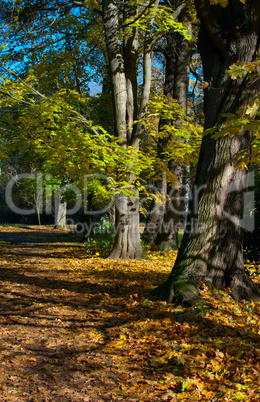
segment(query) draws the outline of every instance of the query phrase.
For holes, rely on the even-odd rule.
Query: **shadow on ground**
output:
[[[25,242],[8,245],[1,249],[0,286],[0,322],[1,326],[0,359],[0,383],[1,401],[68,401],[77,402],[128,401],[161,402],[166,389],[176,395],[181,393],[186,379],[199,377],[200,381],[210,384],[209,370],[214,373],[211,362],[216,358],[216,349],[223,358],[223,367],[230,367],[218,377],[212,375],[212,381],[221,389],[222,383],[227,381],[230,387],[237,387],[239,362],[249,359],[255,367],[259,350],[260,338],[249,325],[234,328],[232,324],[223,324],[216,318],[205,317],[205,311],[198,307],[178,309],[150,299],[150,290],[166,279],[167,273],[160,272],[160,263],[156,272],[144,268],[137,270],[134,265],[115,264],[111,261],[88,259],[84,256],[82,246],[76,242],[60,243],[29,243]],[[226,391],[219,391],[214,400],[222,401]],[[208,312],[214,314],[215,307],[208,305]]]

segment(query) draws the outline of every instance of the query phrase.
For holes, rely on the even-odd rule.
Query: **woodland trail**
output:
[[[260,309],[257,303],[249,302],[237,303],[221,290],[213,296],[207,289],[202,289],[205,305],[189,308],[173,305],[150,299],[150,292],[159,283],[166,279],[171,269],[176,254],[152,253],[149,260],[139,261],[110,261],[97,253],[89,256],[78,238],[62,231],[54,231],[48,227],[31,227],[23,228],[0,227],[0,402],[82,402],[125,401],[129,402],[196,401],[209,402],[236,401],[259,402],[260,379]]]
[[[40,243],[74,243],[80,241],[80,236],[71,234],[71,230],[53,229],[53,226],[33,226],[35,225],[27,226],[23,225],[9,226],[0,226],[0,241],[4,241],[13,243],[17,244],[22,243],[33,243],[31,244]]]

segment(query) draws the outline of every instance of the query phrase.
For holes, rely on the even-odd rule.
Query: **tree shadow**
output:
[[[190,308],[181,313],[173,310],[163,312],[153,304],[144,307],[139,305],[132,307],[122,302],[114,306],[105,304],[102,300],[102,295],[98,292],[105,289],[109,293],[109,286],[92,288],[91,303],[76,304],[65,296],[61,299],[28,297],[28,308],[37,300],[37,304],[46,304],[41,307],[35,307],[30,318],[28,311],[17,313],[18,317],[25,316],[33,321],[26,324],[15,319],[15,311],[11,312],[12,318],[11,325],[16,325],[19,338],[19,326],[23,333],[25,326],[35,326],[42,331],[37,333],[44,338],[36,338],[27,345],[23,345],[24,351],[29,357],[29,364],[22,366],[20,372],[21,376],[32,376],[33,382],[37,373],[36,383],[42,386],[47,382],[51,393],[60,388],[77,387],[87,392],[84,385],[92,378],[96,388],[102,387],[104,375],[111,379],[111,371],[115,379],[122,374],[122,357],[126,360],[125,369],[131,371],[138,378],[149,381],[157,380],[169,374],[173,374],[179,378],[192,378],[194,371],[192,360],[204,355],[204,370],[209,370],[210,363],[216,356],[216,351],[223,354],[223,365],[227,356],[233,360],[233,366],[225,376],[232,385],[232,378],[235,374],[241,357],[251,353],[256,362],[260,341],[260,336],[247,328],[234,329],[231,325],[227,325],[205,318],[199,308]],[[128,336],[133,336],[133,325],[148,321],[147,333],[153,330],[151,321],[166,320],[169,325],[161,327],[160,332],[161,340],[166,339],[175,346],[176,351],[181,353],[185,341],[190,348],[184,360],[169,354],[166,362],[158,358],[158,346],[153,339],[150,345],[143,343],[144,348],[138,346],[138,338],[136,341],[137,353],[131,353],[133,346],[128,344],[128,338],[125,339],[125,349],[115,347],[111,352],[108,347],[110,342],[118,341],[123,330],[128,326],[129,330]],[[47,304],[69,306],[75,309],[84,308],[86,316],[80,317],[59,317],[45,310]],[[102,340],[92,341],[86,336],[80,341],[80,335],[93,331],[102,334]],[[10,300],[11,307],[17,306],[22,297],[24,308],[26,303],[23,293],[17,295],[18,299]],[[238,337],[242,343],[242,353],[237,357],[239,351],[233,347]],[[107,318],[99,319],[98,312],[101,308],[111,315]],[[72,342],[60,340],[64,329]],[[112,385],[111,391],[118,390],[118,377]],[[15,358],[15,351],[8,356],[11,360]],[[54,340],[52,344],[48,344],[48,338]],[[141,330],[141,335],[145,337],[145,331]],[[37,309],[37,322],[34,317]],[[48,337],[44,334],[47,328]],[[117,328],[116,333],[110,331]],[[158,339],[159,347],[163,348]],[[162,351],[167,354],[167,349]],[[118,312],[122,314],[112,315]]]
[[[31,244],[38,243],[62,243],[60,242],[67,243],[78,243],[81,239],[81,235],[75,234],[68,232],[56,232],[55,230],[43,231],[37,230],[37,228],[34,229],[30,228],[25,228],[24,227],[25,231],[8,231],[0,230],[0,240],[13,243],[11,244],[33,243]]]
[[[78,280],[65,279],[61,277],[72,269],[64,267],[55,272],[55,268],[37,270],[37,260],[28,266],[11,267],[7,265],[0,269],[0,292],[2,301],[0,309],[1,324],[6,336],[2,338],[2,356],[5,349],[6,371],[14,370],[24,390],[30,385],[31,392],[37,393],[39,388],[49,397],[56,401],[70,400],[79,402],[94,389],[102,394],[102,399],[92,399],[103,401],[104,387],[124,399],[131,400],[128,394],[124,397],[119,385],[124,379],[123,375],[129,375],[129,388],[138,378],[149,391],[149,381],[157,381],[171,374],[183,379],[194,376],[194,368],[191,362],[204,355],[205,371],[216,353],[216,347],[225,356],[234,352],[233,358],[237,359],[235,351],[231,346],[239,338],[244,353],[259,352],[260,336],[248,327],[237,329],[203,316],[204,312],[199,306],[177,310],[174,305],[164,308],[156,301],[148,300],[152,288],[165,280],[167,275],[159,272],[152,278],[150,272],[133,270],[129,267],[127,272],[119,267],[113,270],[110,266],[97,270],[94,265],[88,268],[85,277],[83,268],[78,268]],[[184,360],[167,353],[173,348],[178,354],[182,349],[185,342],[191,348]],[[68,394],[58,395],[59,389],[67,389]],[[45,255],[38,254],[44,259],[44,264],[49,263]],[[159,391],[154,401],[161,401]],[[75,390],[79,392],[78,396],[70,397]],[[151,401],[148,395],[143,401]],[[166,355],[165,359],[160,358],[162,354]],[[174,389],[178,391],[178,383]],[[207,309],[213,309],[208,304]]]

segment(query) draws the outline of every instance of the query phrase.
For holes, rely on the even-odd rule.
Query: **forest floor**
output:
[[[49,227],[2,227],[0,232],[0,401],[39,402],[81,402],[125,401],[129,402],[196,401],[260,401],[260,304],[248,301],[238,303],[230,298],[228,291],[221,289],[215,290],[213,295],[202,283],[201,294],[206,303],[190,308],[166,303],[149,298],[151,290],[166,279],[172,267],[176,253],[149,253],[150,260],[136,261],[109,261],[99,250],[89,255],[77,237],[59,230],[54,231]],[[260,274],[256,265],[247,263],[247,267],[256,282],[260,283]]]

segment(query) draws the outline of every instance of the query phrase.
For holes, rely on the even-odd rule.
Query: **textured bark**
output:
[[[103,20],[110,69],[114,108],[115,134],[121,141],[121,146],[126,148],[129,146],[133,146],[138,149],[140,140],[141,128],[134,123],[140,114],[144,112],[146,105],[142,97],[140,110],[138,107],[138,93],[137,89],[138,59],[137,29],[133,29],[132,34],[123,41],[121,40],[120,33],[121,28],[119,24],[119,3],[112,0],[102,0]],[[109,258],[138,259],[142,258],[144,254],[142,250],[139,231],[139,196],[137,190],[134,197],[131,197],[121,194],[116,198],[116,220],[115,224],[116,232],[114,247]],[[137,11],[137,7],[124,4],[125,17],[133,16]],[[129,181],[133,178],[130,173]],[[152,79],[148,76],[148,80]]]
[[[180,166],[175,166],[172,170],[178,181],[177,186],[179,187],[172,187],[168,182],[167,189],[167,193],[170,200],[166,201],[164,215],[155,240],[155,246],[157,250],[161,251],[165,251],[176,250],[178,247],[178,239],[179,229],[182,224],[183,218],[183,208],[182,192],[183,172],[183,168]]]
[[[144,118],[146,112],[150,94],[152,77],[152,53],[155,43],[155,37],[153,31],[153,27],[154,17],[149,19],[148,27],[150,28],[145,35],[143,57],[143,85],[140,102],[138,109],[137,114],[138,123],[135,124],[133,128],[133,132],[131,140],[131,145],[139,148],[140,142],[143,132],[143,123],[139,121]],[[153,5],[154,11],[159,5],[159,0],[154,0]]]
[[[147,244],[154,248],[154,243],[160,229],[162,225],[165,211],[166,200],[167,190],[167,184],[165,179],[155,181],[155,187],[156,191],[161,197],[161,202],[154,202],[151,210],[146,221],[145,228],[142,237]]]
[[[249,148],[251,137],[250,133],[242,131],[233,137],[225,136],[215,140],[208,134],[203,138],[198,165],[193,195],[190,205],[190,214],[188,220],[187,227],[175,265],[167,281],[154,291],[169,302],[174,299],[191,302],[198,297],[198,288],[200,277],[216,286],[223,285],[231,288],[231,294],[237,300],[250,298],[256,300],[260,300],[260,292],[245,272],[243,260],[243,206],[246,177],[246,170],[236,169],[233,160],[235,154],[240,150]],[[247,1],[245,5],[237,1],[230,0],[226,9],[219,6],[209,6],[209,2],[204,0],[196,0],[196,6],[202,23],[199,38],[199,47],[203,63],[204,78],[210,85],[205,91],[205,128],[210,128],[221,124],[224,120],[223,113],[235,113],[260,92],[260,78],[254,79],[253,84],[248,74],[237,80],[231,80],[226,73],[229,66],[236,61],[249,62],[254,60],[259,47],[260,5],[258,1]]]
[[[166,56],[165,88],[164,92],[169,100],[173,98],[177,100],[179,104],[183,106],[185,116],[187,112],[187,103],[190,68],[190,64],[192,52],[189,43],[183,40],[183,37],[178,33],[170,31],[166,36],[167,41]],[[184,208],[182,200],[183,182],[183,168],[171,162],[169,168],[176,177],[178,181],[173,187],[169,182],[167,188],[167,192],[169,199],[166,203],[164,216],[155,239],[155,245],[158,250],[163,250],[168,251],[178,248],[178,234],[183,218],[183,210]],[[159,154],[163,153],[168,144],[169,138],[163,138],[159,144]],[[185,10],[179,15],[179,20],[183,22],[187,22],[188,16]],[[162,128],[166,125],[173,125],[172,121],[161,120],[160,125]],[[181,121],[177,121],[173,124],[182,125]],[[191,26],[190,31],[191,34]]]
[[[114,246],[112,251],[109,257],[111,259],[142,259],[144,255],[141,245],[140,239],[139,222],[139,204],[138,195],[135,197],[130,197],[125,195],[122,193],[117,196],[116,201],[116,233]]]
[[[143,83],[139,103],[138,98],[137,84],[138,80],[138,28],[133,28],[131,35],[127,35],[123,42],[120,38],[120,31],[118,11],[119,4],[123,13],[123,17],[135,17],[138,13],[138,5],[125,2],[120,3],[112,0],[102,0],[103,20],[108,56],[110,64],[111,80],[113,91],[115,126],[115,133],[122,140],[121,143],[124,147],[132,146],[138,149],[143,132],[143,124],[141,121],[145,115],[149,99],[151,84],[151,75],[152,51],[157,39],[154,33],[154,16],[151,15],[147,22],[147,29],[144,40],[143,49]],[[128,201],[122,203],[116,215],[116,229],[118,233],[115,240],[115,245],[111,256],[120,255],[125,255],[125,258],[136,258],[136,252],[133,254],[131,250],[140,250],[140,236],[136,234],[136,222],[138,210],[136,202],[130,197]],[[135,244],[135,248],[130,245],[126,248],[124,244],[130,236],[125,237],[129,227],[133,227],[133,234],[134,238],[131,241]],[[146,12],[152,5],[154,10],[159,6],[160,0],[155,0],[147,5]],[[181,4],[174,13],[173,18],[176,19],[186,5]],[[128,205],[136,205],[135,209],[137,213],[128,214]],[[123,253],[122,248],[129,251]],[[136,198],[139,194],[136,190]],[[135,119],[139,122],[134,123]]]
[[[134,123],[137,119],[138,106],[137,97],[138,90],[137,75],[138,51],[138,32],[137,28],[134,28],[131,36],[126,38],[124,41],[123,52],[126,84],[127,90],[126,120],[127,126],[127,141],[129,145],[132,141],[134,136],[133,129],[134,131]],[[129,9],[125,9],[125,18],[130,18],[135,16],[137,12],[137,7],[130,7]]]
[[[126,145],[127,136],[126,127],[126,116],[127,94],[126,80],[122,44],[119,35],[120,28],[119,23],[118,8],[116,2],[109,0],[103,0],[103,22],[105,33],[108,56],[109,60],[113,99],[115,123],[115,135],[122,139],[122,144]]]

